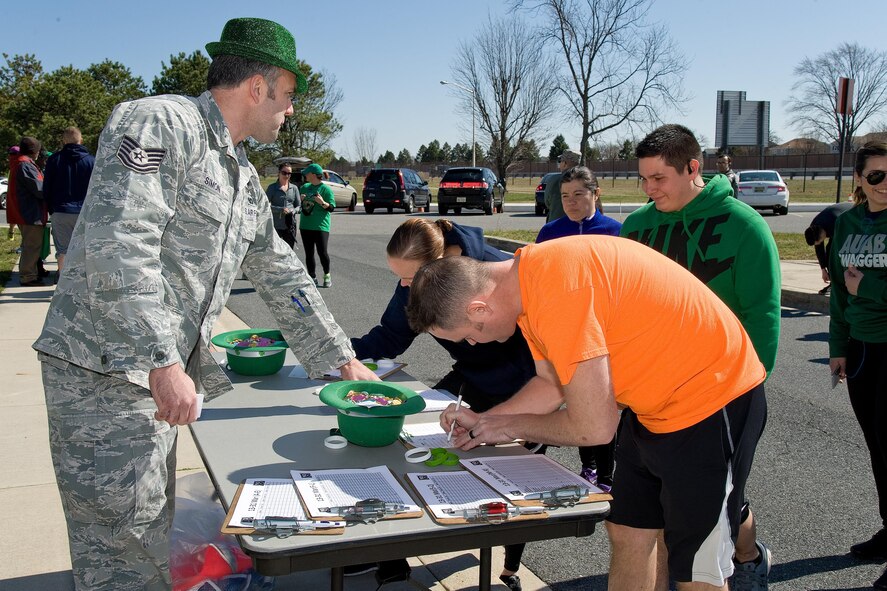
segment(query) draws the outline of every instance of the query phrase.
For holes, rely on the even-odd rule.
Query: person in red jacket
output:
[[[8,226],[8,239],[13,240],[15,226],[22,223],[15,194],[15,179],[18,166],[18,161],[20,153],[19,146],[15,145],[8,148],[9,171],[6,212]]]

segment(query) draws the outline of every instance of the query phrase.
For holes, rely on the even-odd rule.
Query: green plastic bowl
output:
[[[283,366],[286,357],[285,352],[288,347],[280,331],[273,329],[249,329],[226,332],[212,337],[212,344],[226,349],[228,367],[234,372],[241,375],[253,376],[270,375],[277,373]],[[235,344],[242,339],[248,339],[254,335],[275,341],[275,345],[264,347],[236,347]]]
[[[425,407],[425,400],[414,391],[396,384],[372,381],[340,381],[325,386],[320,392],[320,401],[337,409],[338,426],[341,433],[350,443],[367,447],[378,447],[390,445],[397,440],[402,429],[405,415],[421,412]],[[401,405],[367,407],[356,404],[344,398],[352,390],[365,391],[369,393],[399,398],[403,401]]]

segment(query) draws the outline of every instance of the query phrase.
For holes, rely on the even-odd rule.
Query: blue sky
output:
[[[318,69],[333,73],[345,97],[337,114],[345,129],[332,143],[337,152],[353,156],[353,134],[358,127],[376,130],[378,152],[405,148],[414,155],[419,146],[433,139],[452,144],[470,141],[470,118],[458,111],[459,97],[438,81],[451,78],[451,65],[459,45],[477,35],[489,16],[505,15],[508,9],[505,0],[389,1],[258,2],[166,0],[139,3],[99,0],[84,2],[47,0],[37,3],[4,3],[0,51],[10,54],[34,53],[47,72],[68,64],[83,68],[107,58],[122,62],[149,85],[171,54],[202,49],[207,41],[217,40],[226,20],[242,15],[275,19],[295,33],[299,57]],[[685,124],[714,143],[716,90],[745,90],[748,100],[771,100],[771,127],[784,142],[798,135],[789,125],[783,102],[790,95],[795,65],[805,56],[815,56],[849,40],[882,50],[885,46],[884,28],[887,9],[884,0],[860,0],[847,4],[829,0],[747,0],[728,2],[693,0],[655,0],[650,17],[668,29],[689,62],[684,90],[693,97],[684,104],[685,114],[669,113],[667,120]],[[552,121],[539,140],[544,153],[557,133],[563,133],[572,147],[578,147],[579,129],[577,124]]]

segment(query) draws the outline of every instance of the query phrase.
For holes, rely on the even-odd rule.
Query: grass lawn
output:
[[[815,257],[813,249],[806,244],[803,234],[783,233],[773,233],[781,260],[813,260]],[[500,231],[491,231],[486,233],[487,235],[510,239],[525,242],[534,242],[537,232],[522,230],[502,230]]]
[[[7,227],[0,225],[0,231],[3,235],[0,235],[0,292],[2,292],[5,286],[10,280],[13,268],[18,262],[20,255],[14,251],[20,246],[21,240],[20,233],[16,232],[13,240],[7,240],[6,235]]]
[[[795,203],[831,203],[835,201],[837,181],[821,179],[803,181],[799,179],[787,180],[790,193],[790,202]],[[638,178],[620,179],[604,178],[600,182],[604,204],[631,203],[645,203],[647,199],[640,186]],[[540,177],[508,177],[507,184],[506,202],[533,202],[535,198],[535,189],[541,179]],[[357,191],[359,200],[363,186],[363,177],[347,179]],[[427,179],[434,198],[438,190],[439,176]],[[845,180],[842,184],[842,193],[849,194],[853,184]],[[276,179],[265,177],[261,186],[265,187]]]

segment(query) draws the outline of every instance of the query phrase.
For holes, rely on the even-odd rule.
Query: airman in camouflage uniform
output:
[[[207,401],[232,387],[207,348],[211,332],[241,267],[278,320],[284,336],[312,377],[339,366],[347,379],[373,379],[374,375],[356,361],[348,339],[333,319],[295,253],[276,235],[268,202],[241,144],[248,135],[263,143],[274,142],[285,116],[293,115],[291,96],[308,88],[298,68],[292,35],[278,24],[258,19],[235,19],[226,24],[221,41],[206,46],[213,59],[207,92],[196,98],[166,96],[118,104],[102,133],[91,184],[41,336],[34,345],[42,362],[53,461],[67,521],[76,589],[170,589],[169,536],[174,502],[176,427],[196,419],[196,393],[205,394]],[[301,308],[292,302],[302,291],[310,297]]]

